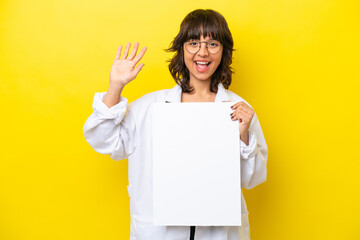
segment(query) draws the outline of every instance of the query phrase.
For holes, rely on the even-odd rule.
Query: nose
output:
[[[206,42],[202,42],[201,44],[200,42],[200,48],[198,52],[198,55],[201,56],[207,56],[209,53],[207,48],[207,44]]]

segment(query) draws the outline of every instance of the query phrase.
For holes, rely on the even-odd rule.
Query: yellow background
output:
[[[97,154],[85,141],[82,130],[85,121],[92,111],[91,104],[95,92],[107,91],[109,72],[119,44],[138,41],[149,49],[142,61],[146,64],[138,78],[124,89],[123,95],[132,101],[151,91],[173,87],[174,83],[168,71],[166,61],[173,55],[164,51],[178,32],[180,23],[187,13],[197,8],[213,8],[224,15],[233,34],[235,49],[233,67],[236,71],[230,89],[246,99],[253,107],[259,118],[269,149],[267,182],[251,190],[243,191],[249,207],[252,239],[360,239],[360,217],[359,99],[359,47],[360,1],[340,0],[300,0],[186,1],[77,1],[71,0],[49,1],[2,0],[0,4],[0,72],[1,132],[0,171],[0,239],[8,240],[49,239],[129,239],[129,200],[127,190],[127,161],[112,161],[109,156]]]

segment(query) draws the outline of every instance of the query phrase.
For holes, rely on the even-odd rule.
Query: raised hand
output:
[[[128,55],[131,44],[129,42],[126,46],[122,58],[121,55],[122,45],[119,46],[115,59],[110,71],[110,81],[108,90],[103,100],[104,102],[109,108],[115,105],[120,102],[121,93],[125,85],[134,80],[144,65],[143,63],[137,64],[142,58],[146,52],[147,48],[145,47],[141,50],[139,54],[137,54],[139,44],[140,43],[136,42],[129,56]]]
[[[137,75],[145,64],[141,63],[136,66],[136,64],[142,59],[147,49],[145,46],[137,55],[138,48],[140,43],[136,42],[130,54],[128,55],[130,48],[131,44],[127,43],[123,54],[121,57],[122,45],[119,46],[115,59],[110,71],[110,85],[118,87],[123,87],[130,82],[135,79]]]

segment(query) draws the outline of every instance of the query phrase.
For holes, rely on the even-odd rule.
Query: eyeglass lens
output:
[[[197,53],[200,49],[201,47],[201,43],[206,43],[206,47],[209,52],[209,53],[214,54],[218,53],[220,50],[221,46],[220,42],[215,40],[207,41],[198,41],[190,40],[185,43],[186,50],[190,53],[193,54]]]

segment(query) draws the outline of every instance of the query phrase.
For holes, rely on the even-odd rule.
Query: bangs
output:
[[[201,36],[205,37],[209,37],[213,39],[218,41],[223,42],[224,38],[224,34],[225,35],[220,23],[212,16],[207,15],[209,14],[200,14],[196,16],[190,16],[188,20],[187,18],[184,22],[184,29],[183,27],[184,32],[182,42],[189,41],[187,40],[194,39],[200,39]]]

